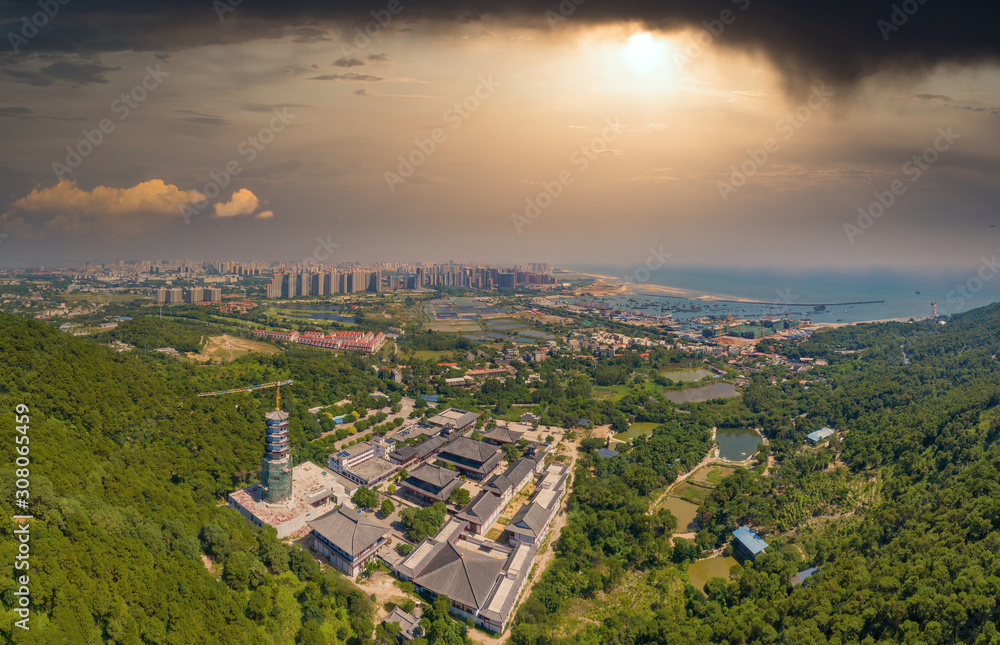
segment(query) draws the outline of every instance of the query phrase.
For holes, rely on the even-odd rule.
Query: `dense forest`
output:
[[[656,451],[647,450],[640,439],[617,468],[578,469],[570,521],[556,547],[558,556],[519,613],[512,637],[517,644],[538,643],[999,643],[1000,525],[1000,371],[1000,304],[956,316],[944,325],[934,322],[852,326],[816,334],[806,342],[777,347],[792,357],[824,358],[828,364],[794,376],[777,369],[757,375],[738,404],[700,404],[693,413],[712,421],[761,427],[771,443],[761,454],[777,458],[770,474],[740,470],[717,486],[698,511],[703,528],[694,540],[662,541],[672,528],[671,518],[647,514],[648,501],[639,497],[635,471],[653,467]],[[682,572],[705,550],[725,544],[732,529],[746,522],[758,528],[771,545],[766,554],[733,568],[729,579],[711,578],[703,590],[694,588]],[[613,598],[615,579],[631,575],[663,585],[660,601],[569,630],[566,613],[574,598]],[[824,425],[842,430],[838,438],[823,447],[803,449],[804,434]],[[798,588],[790,585],[790,575],[812,565],[821,572]],[[762,377],[770,373],[782,376],[771,386]],[[612,559],[623,546],[629,549],[627,558]],[[640,545],[659,542],[659,549],[645,550]]]
[[[510,631],[513,643],[994,643],[999,644],[1000,542],[1000,305],[937,321],[852,326],[819,333],[804,342],[773,344],[775,350],[793,358],[824,359],[804,373],[758,362],[740,398],[675,407],[665,400],[657,374],[688,359],[679,352],[655,348],[646,361],[632,354],[594,361],[559,355],[535,366],[542,381],[528,385],[525,364],[515,362],[516,377],[487,383],[477,392],[441,392],[448,403],[504,415],[515,403],[536,405],[546,422],[572,426],[581,415],[622,428],[637,420],[657,424],[650,437],[637,437],[612,460],[596,456],[605,439],[583,438],[564,530],[552,547],[557,555],[523,604]],[[4,437],[14,437],[16,405],[30,408],[33,627],[17,643],[357,643],[369,641],[375,610],[370,600],[340,574],[320,570],[312,558],[218,504],[227,492],[254,479],[261,458],[262,415],[274,405],[273,391],[200,398],[195,394],[292,377],[296,385],[282,389],[282,407],[290,412],[295,459],[320,457],[333,439],[311,442],[332,423],[306,411],[317,404],[355,420],[356,431],[384,433],[386,412],[403,394],[425,391],[427,378],[441,373],[434,361],[412,360],[401,385],[360,356],[289,346],[275,356],[249,355],[225,365],[197,365],[142,352],[120,353],[35,322],[0,315],[0,397],[8,413],[0,416]],[[769,442],[759,450],[757,470],[738,469],[712,489],[698,508],[700,530],[690,539],[676,538],[677,521],[667,509],[650,512],[651,502],[709,451],[712,427],[758,427]],[[771,545],[765,554],[696,589],[685,574],[690,563],[710,553],[730,553],[729,532],[743,523],[755,527]],[[140,347],[194,340],[197,328],[149,318],[122,325],[115,335]],[[0,576],[0,635],[13,639],[14,570]],[[5,532],[13,529],[16,470],[0,469],[0,502]],[[638,587],[648,595],[596,620],[574,618],[582,604],[612,607]],[[469,635],[431,608],[437,642],[467,642]],[[416,535],[433,531],[439,519],[434,508],[407,516],[407,530]],[[805,448],[804,435],[826,425],[840,432],[825,445]],[[791,587],[790,575],[812,565],[821,572],[799,587]],[[13,561],[15,543],[4,541],[0,553]],[[432,348],[438,340],[429,334],[416,344]]]
[[[321,570],[310,556],[277,540],[273,529],[255,529],[235,512],[218,504],[221,497],[257,468],[262,450],[262,414],[273,405],[273,393],[196,399],[194,392],[288,377],[296,378],[296,388],[285,393],[283,408],[300,411],[315,401],[332,401],[372,386],[372,372],[358,370],[348,358],[303,351],[301,356],[248,357],[227,366],[210,368],[114,351],[33,322],[4,315],[0,317],[0,399],[8,412],[0,417],[3,435],[13,443],[16,405],[27,405],[30,411],[31,535],[32,629],[17,634],[17,643],[47,643],[335,643],[367,641],[373,629],[371,601],[340,574]],[[13,639],[14,571],[8,568],[0,578],[0,632],[5,643]],[[0,470],[0,506],[6,535],[14,528],[15,470]],[[0,546],[3,561],[13,562],[16,544],[5,540]],[[208,555],[212,571],[202,561]]]

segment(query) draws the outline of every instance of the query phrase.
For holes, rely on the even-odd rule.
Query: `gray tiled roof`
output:
[[[482,436],[486,439],[490,439],[501,442],[513,444],[523,437],[524,433],[523,432],[511,431],[507,426],[498,426]]]
[[[359,554],[389,532],[390,528],[376,520],[340,505],[340,507],[308,523],[313,530],[346,553],[355,556]]]
[[[452,600],[466,606],[479,608],[485,603],[505,564],[503,560],[466,550],[460,550],[450,542],[446,541],[436,546],[436,552],[428,560],[428,565],[413,579],[414,583],[437,594],[445,594]]]
[[[508,525],[508,529],[521,534],[537,537],[543,528],[551,513],[551,509],[544,508],[541,503],[534,502],[523,505],[511,519]]]
[[[468,460],[483,463],[488,461],[499,452],[499,448],[493,445],[471,439],[464,437],[460,437],[442,450],[441,455],[450,454]]]
[[[480,523],[486,520],[498,507],[502,502],[502,498],[498,495],[483,489],[458,515],[458,519],[476,519]]]
[[[414,479],[431,484],[439,488],[444,488],[459,476],[453,471],[428,464],[421,464],[409,473],[409,479]]]

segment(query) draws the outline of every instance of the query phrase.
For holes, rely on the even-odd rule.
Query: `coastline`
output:
[[[712,294],[696,290],[652,284],[636,285],[618,277],[605,275],[560,269],[563,275],[570,277],[584,277],[596,280],[595,284],[582,288],[584,292],[589,290],[610,289],[617,290],[619,295],[629,294],[634,295],[667,296],[696,301],[716,301],[755,304],[768,304],[757,300],[724,294]],[[854,325],[899,322],[905,323],[911,320],[919,321],[927,318],[896,317],[849,322],[813,322],[805,326],[818,331]]]

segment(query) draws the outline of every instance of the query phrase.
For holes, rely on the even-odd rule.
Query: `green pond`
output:
[[[698,561],[691,564],[688,569],[688,576],[694,586],[698,589],[703,591],[705,585],[710,578],[715,577],[720,577],[729,580],[729,569],[734,565],[738,564],[735,558],[729,557],[719,556]]]
[[[761,442],[760,436],[754,430],[742,428],[723,428],[717,430],[716,440],[720,447],[720,458],[732,461],[742,461],[752,456],[757,450]]]
[[[738,389],[732,384],[727,382],[718,382],[708,385],[665,392],[665,396],[671,401],[675,403],[696,403],[718,398],[729,398],[737,396],[739,393]]]
[[[664,373],[663,376],[674,381],[687,382],[697,381],[708,376],[711,376],[713,373],[707,370],[699,368],[688,369],[669,371]]]
[[[661,503],[660,508],[665,508],[671,512],[678,521],[677,533],[681,533],[694,532],[700,530],[696,517],[698,506],[694,504],[673,496],[669,496]]]

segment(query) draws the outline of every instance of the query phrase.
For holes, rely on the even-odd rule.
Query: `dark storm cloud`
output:
[[[341,74],[326,74],[312,77],[311,80],[335,81],[342,82],[378,82],[384,80],[382,77],[366,74],[361,74],[349,72]]]
[[[366,64],[365,61],[356,58],[350,57],[344,57],[334,61],[333,65],[337,67],[345,68],[349,68],[357,66],[363,66]]]
[[[180,114],[185,115],[174,120],[206,125],[219,126],[229,125],[230,120],[224,117],[199,112],[190,110],[176,110]]]
[[[26,107],[14,106],[8,107],[0,107],[0,117],[4,117],[33,120],[36,119],[47,119],[65,121],[76,121],[85,120],[81,117],[69,118],[37,114],[32,110]]]
[[[712,28],[720,34],[714,38],[720,45],[767,54],[791,82],[818,80],[847,86],[877,71],[916,75],[939,63],[971,64],[997,61],[1000,44],[994,29],[1000,18],[1000,3],[977,0],[906,0],[879,2],[857,0],[835,3],[794,0],[718,0],[712,4],[675,0],[620,0],[613,2],[593,0],[576,5],[572,0],[494,2],[452,0],[405,2],[395,21],[426,20],[444,25],[497,18],[515,24],[558,30],[561,25],[636,20],[652,28],[672,29],[681,27]],[[220,15],[212,4],[203,0],[178,0],[168,3],[139,3],[123,0],[98,0],[70,3],[22,49],[28,53],[44,51],[80,52],[137,51],[170,51],[193,46],[279,37],[310,41],[330,38],[328,29],[365,25],[373,19],[372,11],[386,17],[387,2],[349,0],[332,3],[322,0],[267,3],[262,0],[245,0]],[[35,0],[15,0],[1,5],[0,33],[19,32],[20,18],[38,12]],[[726,10],[732,18],[727,26],[718,21]]]
[[[3,73],[17,81],[31,85],[40,86],[49,86],[59,81],[65,82],[73,85],[81,85],[90,83],[101,84],[108,83],[105,73],[121,69],[116,67],[108,67],[95,63],[77,63],[66,61],[59,61],[41,68],[38,72],[32,71],[5,69]]]

